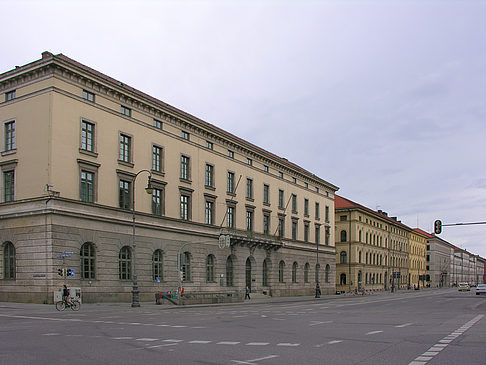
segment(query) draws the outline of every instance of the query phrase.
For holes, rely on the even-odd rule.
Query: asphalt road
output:
[[[268,301],[252,301],[237,305],[178,308],[145,303],[139,308],[130,308],[130,304],[84,304],[79,312],[57,312],[53,306],[28,304],[0,303],[0,365],[49,364],[117,364],[256,364],[260,365],[293,364],[438,364],[486,364],[486,296],[477,296],[472,292],[459,292],[454,289],[408,291],[365,296],[336,296],[315,298],[279,298]]]

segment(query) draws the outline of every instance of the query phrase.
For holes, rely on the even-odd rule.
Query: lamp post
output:
[[[319,243],[317,240],[316,245],[316,281],[315,298],[320,298],[321,290],[320,291],[319,280],[319,272],[320,268],[319,263],[319,255],[318,257],[319,249]]]
[[[135,183],[136,179],[140,173],[144,172],[148,172],[149,174],[147,185],[145,189],[147,193],[151,195],[153,191],[151,184],[151,171],[143,169],[139,171],[134,177],[132,183],[132,239],[133,261],[133,278],[132,299],[132,303],[131,307],[140,307],[139,296],[138,284],[137,280],[136,261],[136,251],[135,228]]]

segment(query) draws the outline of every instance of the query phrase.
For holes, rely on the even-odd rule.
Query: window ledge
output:
[[[88,155],[94,157],[98,157],[98,153],[96,152],[94,152],[86,150],[80,148],[79,151],[79,153]]]
[[[120,160],[118,160],[118,163],[121,165],[133,168],[134,166],[134,164],[132,163]]]
[[[3,156],[12,155],[10,154],[15,154],[17,149],[16,148],[11,150],[6,151],[2,151],[1,154]]]

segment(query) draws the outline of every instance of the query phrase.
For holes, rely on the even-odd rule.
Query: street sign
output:
[[[156,282],[159,283],[160,283],[161,280],[160,277],[156,277]]]
[[[59,254],[55,256],[58,258],[64,258],[69,257],[69,255],[63,254]]]
[[[63,253],[67,255],[71,255],[75,253],[72,251],[64,251]]]

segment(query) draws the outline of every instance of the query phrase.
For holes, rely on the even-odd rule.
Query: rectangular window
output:
[[[284,175],[283,177],[283,172],[279,172],[278,175],[279,173],[279,178],[283,179]]]
[[[211,149],[209,150],[213,150],[214,147],[212,142],[208,141],[206,141],[206,148]]]
[[[90,203],[94,202],[94,173],[89,171],[82,170],[81,173],[80,199],[84,202],[90,202]]]
[[[4,132],[5,139],[4,143],[5,147],[5,151],[10,151],[15,150],[16,146],[16,140],[15,125],[15,121],[11,121],[4,124],[5,134]]]
[[[284,191],[280,189],[279,188],[278,202],[278,206],[280,209],[284,209],[285,208],[284,205],[285,204],[284,201]]]
[[[293,194],[292,195],[292,211],[293,213],[297,213],[297,195]]]
[[[205,223],[208,224],[214,224],[214,202],[210,201],[206,201],[205,204]]]
[[[316,225],[315,228],[315,240],[316,244],[319,244],[320,242],[320,226]]]
[[[180,172],[180,178],[184,180],[190,180],[190,158],[187,156],[181,155]]]
[[[228,150],[228,157],[233,158],[234,158],[234,152],[230,150]]]
[[[304,199],[304,214],[307,218],[309,215],[309,201],[308,199]]]
[[[185,131],[181,131],[181,137],[186,140],[189,140],[189,133]]]
[[[252,210],[247,210],[246,215],[246,229],[248,232],[252,232],[253,230],[253,217],[254,215]]]
[[[278,231],[279,237],[284,237],[285,229],[285,222],[284,217],[279,217],[278,224]]]
[[[326,227],[325,230],[325,244],[328,245],[330,244],[330,227]]]
[[[7,92],[5,95],[5,100],[8,101],[13,100],[16,96],[16,90],[14,90]]]
[[[307,182],[305,182],[304,185],[307,190],[309,186]]]
[[[130,163],[131,161],[131,137],[127,135],[121,134],[120,135],[120,143],[119,160],[125,162]]]
[[[87,100],[91,102],[95,102],[94,101],[95,96],[94,93],[90,92],[86,90],[83,90],[82,95],[83,99]]]
[[[234,193],[234,177],[235,177],[233,172],[228,172],[227,175],[227,192],[230,193]]]
[[[267,235],[270,234],[270,214],[266,213],[264,213],[263,218],[263,233]]]
[[[158,188],[154,188],[152,194],[152,214],[159,216],[163,216],[163,190]]]
[[[310,232],[309,223],[305,222],[307,223],[304,223],[304,240],[305,242],[309,242],[309,238]]]
[[[131,181],[121,180],[119,182],[119,207],[123,209],[131,209]]]
[[[96,152],[94,151],[95,143],[95,126],[94,124],[84,120],[82,120],[81,125],[81,150],[92,152]]]
[[[159,172],[163,172],[162,160],[163,162],[162,148],[154,145],[152,148],[152,170]]]
[[[5,202],[14,201],[14,191],[15,179],[14,170],[10,170],[12,171],[6,171],[3,173],[4,181],[4,200]]]
[[[131,109],[122,105],[120,111],[121,109],[121,113],[126,116],[130,117],[131,115]]]
[[[253,164],[252,159],[248,158],[247,159],[247,165],[252,166]]]
[[[297,225],[298,225],[297,221],[292,221],[292,238],[293,240],[297,240]]]
[[[330,222],[330,218],[329,214],[330,210],[329,211],[329,206],[326,206],[325,209],[325,219],[326,223],[329,223]]]
[[[158,120],[154,119],[153,121],[153,125],[155,128],[162,129],[162,122]]]
[[[235,228],[235,207],[232,206],[228,206],[227,209],[227,227],[231,228]]]
[[[341,217],[340,215],[340,221],[347,221],[347,216],[346,215],[342,215]]]
[[[247,178],[246,193],[246,198],[249,199],[253,199],[253,180],[249,178]]]
[[[188,195],[181,194],[180,199],[180,215],[181,219],[185,220],[189,220],[190,218],[190,196]]]
[[[264,183],[263,196],[263,203],[266,204],[270,204],[269,197],[269,185],[265,184]]]
[[[268,172],[267,173],[269,172],[269,167],[266,165],[264,165],[264,172]]]
[[[295,185],[297,183],[297,179],[294,177],[293,176],[292,181]]]
[[[206,164],[205,173],[205,186],[210,187],[214,187],[214,166],[210,164]]]
[[[315,204],[315,219],[318,220],[320,219],[320,205],[317,201]]]

